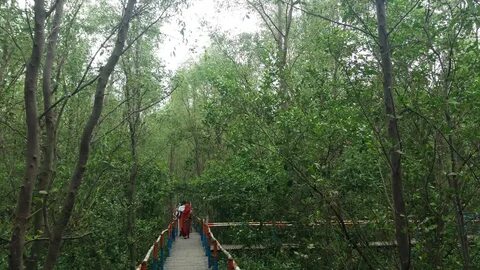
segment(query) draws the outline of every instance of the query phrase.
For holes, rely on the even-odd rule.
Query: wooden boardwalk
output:
[[[165,263],[164,270],[208,270],[208,261],[201,244],[200,234],[194,231],[192,231],[189,239],[183,239],[183,237],[178,237],[174,243],[171,252],[171,256],[168,257]]]

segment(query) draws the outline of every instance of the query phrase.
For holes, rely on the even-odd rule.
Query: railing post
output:
[[[147,270],[147,263],[148,262],[144,261],[141,263],[141,268],[139,269],[143,270]]]
[[[172,242],[171,235],[172,228],[171,224],[169,224],[168,229],[168,233],[167,248],[168,252],[167,256],[170,256],[170,251],[172,246]]]
[[[173,220],[170,224],[172,225],[172,241],[175,241],[176,237],[176,227],[174,222]]]
[[[153,253],[152,268],[154,270],[158,270],[158,251],[159,247],[158,246],[158,242],[155,242],[154,245]]]
[[[207,234],[208,241],[207,239],[207,248],[208,264],[208,268],[212,267],[212,261],[211,252],[211,248],[210,250],[212,240],[211,239],[211,235],[209,231]]]
[[[173,224],[174,228],[174,240],[175,240],[178,234],[178,219],[175,219],[173,222],[174,226]]]
[[[210,249],[208,235],[208,225],[204,223],[203,228],[205,236],[204,239],[205,253],[205,255],[209,256],[210,252]]]
[[[233,270],[235,269],[234,265],[234,261],[233,258],[229,257],[227,263],[227,270]]]
[[[203,227],[203,233],[204,235],[203,244],[205,251],[206,256],[210,255],[209,254],[208,237],[208,231],[207,227],[208,228],[206,224],[204,222]]]
[[[164,233],[162,233],[160,239],[160,269],[163,270],[164,270],[164,256],[165,258],[164,253]]]
[[[213,241],[213,270],[218,270],[218,241],[214,240],[216,241]]]
[[[203,222],[201,219],[199,224],[197,224],[197,229],[200,234],[202,245],[203,246],[204,237],[203,228]]]

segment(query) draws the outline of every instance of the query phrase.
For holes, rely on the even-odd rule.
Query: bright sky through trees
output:
[[[246,32],[254,32],[258,30],[260,26],[260,21],[254,14],[250,13],[244,4],[233,4],[234,1],[216,0],[195,0],[189,2],[188,7],[171,17],[169,21],[164,23],[161,27],[161,31],[164,36],[164,40],[159,46],[158,54],[160,58],[165,64],[167,69],[173,71],[189,60],[194,60],[204,52],[205,48],[209,47],[212,42],[209,35],[213,32],[220,32],[227,33],[231,36]],[[28,0],[18,0],[18,4],[23,10],[27,2],[29,6],[33,6],[33,2]]]
[[[161,27],[161,31],[165,36],[164,42],[160,47],[159,54],[169,70],[175,70],[184,63],[201,55],[204,51],[212,42],[209,35],[213,32],[224,32],[232,35],[236,35],[243,32],[256,32],[259,28],[259,21],[257,17],[250,14],[245,5],[230,5],[232,1],[210,0],[196,0],[191,2],[188,8],[177,14]],[[182,36],[182,28],[184,29]]]

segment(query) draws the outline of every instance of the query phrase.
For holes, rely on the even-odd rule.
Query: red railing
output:
[[[149,269],[156,270],[162,270],[167,256],[169,255],[172,245],[177,233],[177,219],[173,218],[166,229],[163,230],[153,244],[149,249],[145,257],[139,265],[137,266],[136,270],[145,270]]]
[[[227,259],[227,270],[240,270],[240,268],[237,264],[232,255],[225,249],[224,249],[220,243],[214,236],[210,229],[209,223],[204,220],[197,217],[198,226],[197,230],[200,232],[202,244],[205,250],[206,255],[208,258],[208,268],[212,267],[213,270],[218,270],[219,251],[225,255]]]

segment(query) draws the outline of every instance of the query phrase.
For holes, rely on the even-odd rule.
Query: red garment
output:
[[[183,223],[184,223],[181,214],[179,218],[178,217],[178,221],[180,232],[180,236],[183,236]]]
[[[182,212],[181,217],[181,235],[188,238],[189,236],[191,224],[191,206],[188,202],[186,205],[185,203],[185,210]]]

